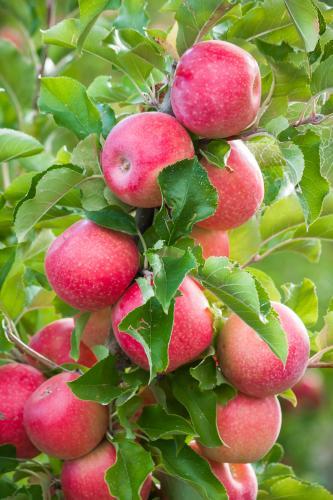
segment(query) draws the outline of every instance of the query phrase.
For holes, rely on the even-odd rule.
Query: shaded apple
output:
[[[319,408],[323,402],[324,398],[324,385],[323,378],[320,372],[312,369],[307,371],[301,379],[293,388],[293,390],[297,398],[297,405],[296,410],[301,410],[305,409],[314,410]]]
[[[108,409],[97,403],[78,399],[73,393],[67,383],[79,377],[78,373],[63,372],[48,379],[27,400],[24,411],[24,423],[26,431],[30,439],[38,449],[47,454],[62,459],[73,459],[87,454],[101,442],[108,428]]]
[[[203,256],[206,260],[210,257],[220,257],[224,256],[229,257],[229,240],[228,235],[225,231],[219,230],[208,230],[201,228],[198,226],[194,226],[189,236],[195,240],[195,242],[201,245],[203,253]]]
[[[81,220],[70,227],[57,237],[48,250],[45,261],[46,274],[51,285],[60,298],[75,308],[85,310],[93,310],[102,309],[115,303],[130,284],[135,276],[139,266],[139,252],[132,238],[125,234],[101,227],[88,220]]]
[[[158,207],[162,201],[160,190],[157,181],[157,176],[163,168],[184,159],[194,157],[194,148],[190,137],[185,129],[179,124],[175,118],[167,114],[158,112],[145,112],[130,116],[118,123],[111,131],[106,140],[101,157],[102,166],[106,182],[112,191],[124,202],[137,207]]]
[[[0,367],[0,445],[9,444],[16,447],[17,458],[32,458],[40,453],[32,443],[28,437],[23,425],[23,414],[24,406],[27,400],[31,395],[45,380],[44,376],[35,368],[26,364],[14,363],[10,363]]]
[[[91,313],[91,314],[85,326],[82,337],[82,341],[89,347],[93,347],[96,345],[104,345],[107,341],[109,337],[111,329],[111,308],[106,308]]]
[[[218,339],[218,358],[221,369],[226,378],[241,392],[257,397],[262,397],[280,393],[294,386],[304,374],[309,358],[309,339],[306,328],[299,317],[288,307],[273,301],[272,305],[279,316],[281,325],[287,336],[288,346],[288,354],[285,366],[258,334],[235,314],[232,314],[226,322]]]

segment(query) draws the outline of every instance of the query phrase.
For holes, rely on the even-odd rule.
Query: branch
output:
[[[322,367],[333,368],[333,361],[331,362],[321,362],[322,357],[327,353],[333,350],[333,345],[329,345],[321,350],[309,359],[307,367],[310,368],[315,368]]]

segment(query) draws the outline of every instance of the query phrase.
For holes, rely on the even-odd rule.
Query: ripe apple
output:
[[[207,259],[210,257],[216,257],[229,256],[229,240],[228,236],[226,232],[221,230],[207,230],[199,227],[200,226],[194,226],[190,235],[189,236],[194,239],[196,243],[200,244],[202,248],[204,258]]]
[[[205,158],[200,161],[207,171],[209,179],[218,192],[218,204],[216,212],[208,218],[198,223],[199,226],[207,229],[222,230],[228,230],[239,226],[244,223],[253,216],[259,207],[264,197],[264,183],[262,174],[256,159],[242,141],[237,140],[229,143],[231,149],[227,162],[227,166],[222,169],[210,164]]]
[[[39,452],[29,439],[23,425],[23,411],[25,403],[30,396],[45,380],[44,376],[35,368],[25,364],[15,363],[12,363],[0,366],[0,445],[9,444],[16,447],[17,457],[22,458],[31,458],[39,454]]]
[[[271,396],[259,399],[250,397],[239,393],[236,397],[228,402],[225,406],[218,404],[217,409],[217,426],[223,445],[217,447],[209,448],[198,443],[202,455],[211,460],[222,463],[250,463],[258,461],[269,451],[276,441],[280,431],[281,425],[281,409],[278,401],[275,396]]]
[[[67,229],[53,242],[48,250],[45,261],[46,274],[51,285],[60,298],[75,308],[85,310],[93,310],[102,309],[115,303],[130,284],[135,276],[139,266],[139,252],[132,238],[125,234],[101,227],[88,220],[81,220]]]
[[[296,384],[304,374],[309,358],[309,339],[306,328],[298,316],[288,307],[273,301],[272,305],[278,314],[283,329],[287,335],[288,347],[288,357],[285,365],[279,360],[260,336],[236,315],[232,314],[226,322],[218,339],[218,357],[222,372],[229,381],[241,392],[256,397],[264,397],[282,392]]]
[[[71,336],[75,325],[73,318],[66,318],[57,320],[47,325],[30,338],[29,344],[31,348],[53,361],[59,365],[66,363],[73,363],[76,361],[70,356],[71,344]],[[93,352],[82,341],[80,344],[80,356],[77,362],[88,367],[92,367],[97,361],[97,359]],[[38,362],[29,356],[29,363],[37,367],[38,367]]]
[[[171,102],[173,111],[178,121],[192,132],[200,136],[210,138],[221,138],[236,135],[253,123],[259,110],[261,95],[261,81],[259,67],[253,56],[241,48],[228,42],[216,40],[211,40],[198,43],[184,53],[179,62],[176,70],[171,92]]]
[[[320,407],[323,401],[324,392],[324,388],[323,377],[319,371],[315,371],[312,369],[307,371],[297,384],[292,388],[297,398],[297,405],[296,409],[310,409],[314,410]]]
[[[137,207],[158,207],[162,201],[160,190],[157,181],[157,176],[163,168],[177,162],[194,156],[194,148],[190,137],[184,128],[179,124],[175,118],[167,114],[159,112],[145,112],[130,116],[118,123],[111,131],[106,140],[101,157],[102,166],[106,182],[112,191],[124,202]]]
[[[89,347],[93,347],[96,345],[104,345],[109,337],[111,329],[111,308],[108,307],[91,313],[91,314],[85,326],[82,337],[82,341]]]
[[[105,441],[88,454],[75,460],[67,461],[64,464],[61,476],[61,482],[65,500],[94,500],[98,497],[98,500],[111,500],[117,498],[110,494],[105,478],[105,472],[116,462],[116,448],[110,443]],[[146,500],[149,495],[152,481],[149,475],[141,488],[141,499]]]
[[[97,403],[78,399],[73,393],[67,384],[80,376],[76,373],[64,372],[47,379],[27,400],[24,411],[24,423],[26,431],[30,439],[36,447],[46,454],[62,459],[75,459],[88,453],[100,443],[104,436],[108,427],[108,409]]]
[[[195,281],[189,277],[186,277],[181,285],[179,289],[182,295],[176,298],[175,303],[174,321],[173,328],[169,345],[169,364],[166,371],[169,372],[174,370],[180,366],[191,361],[201,354],[211,343],[213,335],[213,320],[207,299]],[[132,361],[148,371],[149,367],[148,360],[141,344],[132,337],[126,333],[119,331],[118,325],[128,313],[143,303],[142,293],[138,285],[134,283],[125,293],[113,309],[113,329],[116,339],[123,350]]]

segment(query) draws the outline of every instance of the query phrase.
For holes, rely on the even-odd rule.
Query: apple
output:
[[[38,449],[47,454],[60,459],[75,459],[88,453],[100,443],[107,431],[109,417],[107,407],[94,402],[80,400],[73,393],[67,383],[77,379],[80,375],[70,372],[63,372],[48,379],[32,394],[25,404],[24,415],[24,425],[29,438]]]
[[[196,243],[201,245],[203,253],[203,256],[206,260],[210,257],[220,257],[224,256],[229,257],[229,240],[228,236],[226,232],[221,230],[207,230],[199,227],[197,225],[193,227],[192,231],[189,236],[194,239]]]
[[[199,136],[210,138],[221,138],[236,135],[253,123],[258,113],[261,97],[261,80],[258,64],[251,54],[236,45],[224,41],[210,40],[196,44],[182,55],[176,69],[171,91],[171,102],[173,111],[178,121],[191,131]]]
[[[186,277],[181,285],[179,289],[182,295],[176,298],[175,302],[174,323],[168,350],[169,360],[169,364],[166,371],[171,372],[180,366],[189,362],[195,359],[209,346],[212,341],[213,335],[213,319],[207,299],[195,281],[189,277]],[[149,369],[148,360],[141,344],[128,334],[119,330],[118,326],[122,320],[129,312],[143,304],[142,292],[135,282],[125,293],[113,309],[112,320],[114,334],[120,346],[130,359],[136,364],[147,370]]]
[[[315,371],[312,369],[307,371],[297,384],[292,388],[297,398],[297,409],[310,409],[314,410],[320,407],[323,401],[324,392],[324,388],[323,377],[319,371]]]
[[[65,500],[94,500],[97,498],[100,500],[108,500],[117,498],[110,494],[105,478],[105,473],[116,461],[116,448],[110,443],[105,441],[88,454],[80,458],[65,462],[62,470],[61,479],[62,488]],[[149,475],[141,488],[141,498],[144,500],[148,499],[151,487],[152,481]]]
[[[11,363],[0,366],[0,445],[9,444],[16,447],[17,458],[31,458],[39,454],[39,452],[32,443],[28,437],[23,425],[23,411],[25,403],[30,396],[45,380],[44,376],[35,368],[26,364],[16,363]]]
[[[161,205],[162,199],[157,180],[158,175],[162,169],[177,162],[194,156],[194,148],[190,137],[185,129],[179,124],[175,118],[167,114],[159,112],[142,112],[128,117],[117,124],[111,131],[106,140],[101,157],[102,167],[106,182],[111,190],[124,202],[137,207],[156,207]]]
[[[91,313],[91,314],[85,326],[82,337],[82,341],[89,347],[93,347],[96,345],[104,345],[107,341],[110,335],[111,325],[111,308],[109,307]]]
[[[226,378],[241,392],[256,397],[264,397],[282,392],[292,387],[300,380],[304,373],[308,362],[310,349],[309,338],[305,327],[301,320],[288,306],[272,301],[272,306],[278,314],[281,325],[287,336],[288,348],[288,354],[285,366],[283,364],[259,335],[236,315],[232,314],[226,322],[218,339],[218,358],[221,369]]]
[[[24,37],[21,33],[21,32],[14,28],[9,26],[2,26],[0,29],[0,39],[5,40],[9,42],[13,45],[14,45],[17,50],[21,51],[25,47],[26,43],[24,39]]]
[[[38,332],[32,336],[29,342],[29,346],[36,351],[59,365],[67,363],[75,363],[75,360],[70,356],[72,332],[75,326],[73,318],[66,318],[57,320],[47,325]],[[82,365],[89,367],[92,367],[97,361],[96,357],[89,347],[88,347],[82,342],[80,342],[80,356],[77,362]],[[36,360],[29,356],[29,363],[37,367],[39,366]]]
[[[227,166],[222,169],[210,164],[205,158],[200,161],[207,171],[209,179],[218,192],[218,205],[214,214],[208,218],[198,223],[199,226],[207,229],[220,230],[227,230],[240,226],[252,217],[260,206],[264,196],[264,183],[262,174],[256,159],[247,147],[242,141],[229,141],[230,149],[230,153],[227,162]]]
[[[115,303],[130,284],[139,269],[139,252],[132,238],[125,234],[101,227],[88,220],[81,220],[68,228],[53,242],[47,252],[45,263],[46,274],[51,285],[60,298],[75,308],[83,310],[95,310],[102,309]]]
[[[225,406],[217,404],[217,426],[223,445],[210,448],[198,443],[202,455],[211,460],[221,463],[250,463],[258,461],[269,451],[276,441],[280,431],[281,425],[281,409],[278,401],[275,396],[271,396],[264,398],[254,398],[238,393],[236,397],[228,402]]]

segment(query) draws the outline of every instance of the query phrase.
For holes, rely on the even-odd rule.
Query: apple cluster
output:
[[[191,236],[202,248],[204,257],[229,255],[228,231],[246,222],[259,208],[264,196],[263,177],[255,158],[243,142],[234,137],[254,122],[259,110],[261,94],[261,82],[258,64],[248,52],[230,43],[218,41],[205,41],[195,45],[182,56],[177,67],[171,89],[172,115],[160,112],[143,112],[125,118],[112,129],[103,148],[101,161],[106,183],[119,199],[134,207],[151,208],[160,207],[162,200],[157,178],[162,169],[181,160],[194,158],[195,152],[193,142],[196,136],[208,139],[227,138],[230,148],[226,168],[219,168],[202,157],[201,162],[218,194],[218,206],[214,214],[194,227]],[[309,339],[303,323],[291,309],[279,303],[272,303],[288,339],[288,356],[285,365],[273,353],[265,342],[239,317],[232,312],[217,338],[217,361],[223,375],[239,392],[226,405],[217,404],[217,427],[223,444],[212,449],[197,441],[190,446],[208,461],[214,474],[223,483],[231,500],[255,500],[257,491],[256,477],[250,463],[258,461],[270,450],[278,436],[281,424],[281,411],[277,395],[295,385],[303,376],[309,357]],[[61,481],[65,499],[113,499],[104,480],[105,471],[116,462],[116,448],[105,439],[109,421],[108,408],[98,403],[77,399],[67,384],[78,377],[78,373],[66,371],[45,379],[36,360],[27,357],[26,364],[12,363],[0,367],[0,443],[15,444],[18,457],[31,458],[42,452],[64,460]],[[57,237],[48,250],[45,261],[46,273],[50,284],[63,301],[81,311],[92,311],[81,340],[79,363],[91,368],[97,361],[91,347],[107,342],[111,326],[118,344],[132,362],[145,370],[149,369],[148,359],[142,345],[126,332],[120,331],[119,324],[129,312],[143,304],[144,298],[139,285],[133,281],[140,269],[140,254],[134,239],[125,234],[99,226],[89,220],[80,220]],[[174,320],[168,351],[169,363],[166,371],[170,372],[198,358],[213,342],[213,316],[203,290],[193,277],[187,276],[182,283],[175,301]],[[65,318],[49,324],[31,338],[30,346],[59,365],[72,362],[70,347],[74,318]],[[141,489],[142,499],[148,498],[152,482],[149,476]]]

